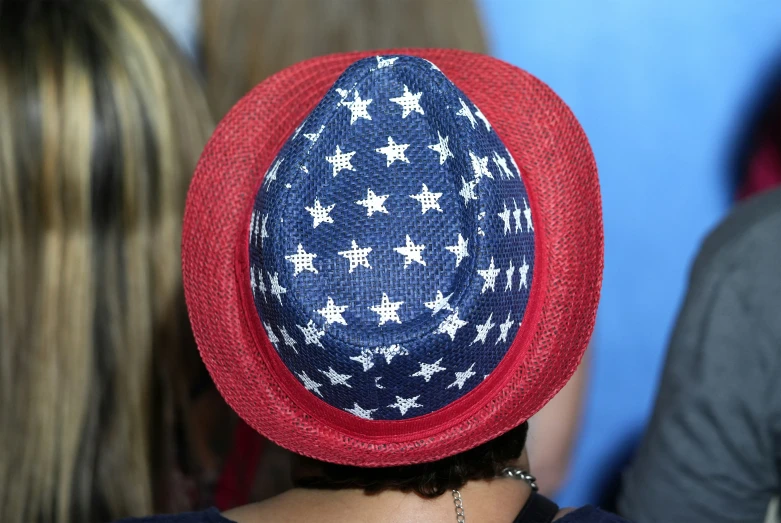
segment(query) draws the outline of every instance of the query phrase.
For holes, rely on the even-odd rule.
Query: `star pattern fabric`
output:
[[[401,254],[405,257],[404,262],[404,266],[405,268],[414,262],[424,266],[427,264],[422,257],[422,251],[427,247],[422,244],[417,245],[411,240],[409,234],[406,237],[406,243],[404,246],[393,248],[397,253]]]
[[[294,270],[294,276],[295,276],[304,271],[308,271],[317,274],[318,272],[314,266],[313,261],[318,255],[314,253],[307,253],[299,242],[296,254],[287,255],[285,259],[293,263],[295,267]]]
[[[407,85],[404,85],[404,92],[402,96],[391,98],[390,101],[400,105],[402,109],[402,118],[406,118],[413,112],[423,115],[425,114],[420,104],[420,99],[423,93],[419,92],[415,94],[411,93]]]
[[[442,192],[430,192],[426,184],[423,184],[421,191],[419,194],[410,195],[410,197],[420,202],[422,215],[424,214],[429,210],[434,210],[439,212],[443,212],[438,202],[439,198],[442,196]]]
[[[350,161],[355,154],[355,151],[346,153],[342,152],[339,145],[337,145],[334,154],[325,157],[326,161],[332,165],[332,173],[335,178],[342,170],[354,171],[355,169]]]
[[[329,214],[334,208],[336,204],[331,204],[330,206],[324,207],[320,204],[319,199],[315,198],[314,203],[312,207],[305,207],[306,211],[310,214],[313,219],[313,228],[317,228],[321,223],[334,223],[333,218],[331,218]]]
[[[268,164],[247,223],[249,262],[247,282],[266,338],[274,348],[270,357],[278,358],[301,385],[300,390],[360,420],[401,420],[433,413],[468,394],[500,364],[522,323],[534,280],[534,229],[532,206],[516,161],[497,135],[489,118],[433,64],[410,56],[379,56],[355,62],[339,79]]]
[[[369,104],[373,101],[372,99],[362,100],[357,90],[354,90],[354,97],[352,101],[343,100],[341,104],[348,108],[351,114],[350,121],[350,125],[353,125],[359,119],[372,120],[371,116],[368,111]]]
[[[396,160],[408,163],[409,162],[404,153],[409,146],[409,144],[398,144],[394,142],[393,138],[389,136],[387,146],[376,148],[376,152],[380,153],[386,156],[387,163],[386,167],[390,167]]]
[[[374,193],[370,187],[367,191],[367,195],[365,199],[356,201],[356,204],[366,207],[367,211],[367,216],[370,217],[376,212],[388,214],[388,210],[385,208],[384,203],[390,195],[383,195],[379,196]]]
[[[441,133],[438,130],[438,141],[436,144],[428,145],[428,148],[438,153],[439,155],[439,161],[440,165],[444,164],[448,158],[453,158],[454,156],[451,151],[448,144],[449,140],[449,136],[442,137]]]
[[[340,251],[338,254],[348,259],[350,263],[348,271],[350,274],[355,269],[360,266],[370,269],[372,268],[368,260],[368,256],[372,249],[371,247],[361,248],[357,245],[356,241],[352,239],[351,249],[344,251]]]
[[[388,322],[401,323],[398,313],[398,309],[403,303],[403,301],[391,302],[387,294],[383,293],[381,303],[370,307],[371,310],[379,315],[379,325],[381,326]]]

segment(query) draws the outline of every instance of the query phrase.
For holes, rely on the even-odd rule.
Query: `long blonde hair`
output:
[[[201,0],[202,37],[201,52],[207,79],[207,94],[216,116],[222,116],[235,102],[255,85],[275,72],[304,59],[330,53],[372,49],[410,47],[436,47],[461,49],[486,53],[486,44],[480,18],[474,0]]]
[[[140,2],[113,1],[79,2],[0,2],[0,520],[4,523],[99,521],[152,512],[174,449],[170,441],[177,400],[182,394],[175,378],[186,351],[195,351],[189,337],[180,280],[180,226],[188,181],[211,126],[204,97],[177,48]]]

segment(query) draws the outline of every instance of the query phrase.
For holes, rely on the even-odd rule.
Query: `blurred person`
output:
[[[461,49],[481,53],[487,52],[487,44],[475,0],[201,0],[201,60],[207,83],[207,96],[216,116],[221,117],[249,90],[272,74],[305,59],[332,53],[388,48],[429,47]],[[158,4],[164,0],[146,0]]]
[[[772,500],[781,493],[781,286],[781,189],[773,189],[742,202],[706,239],[693,266],[687,294],[670,343],[653,415],[635,460],[625,475],[619,506],[620,512],[638,523],[678,521],[712,523],[778,521],[777,507]]]
[[[773,188],[781,184],[781,61],[779,61],[768,82],[766,90],[759,98],[755,114],[748,120],[748,128],[739,144],[735,161],[735,175],[738,199],[745,199],[753,195]]]
[[[781,230],[781,192],[775,188],[781,183],[781,69],[775,69],[739,142],[734,165],[737,199],[742,202],[705,240],[690,275],[689,289],[670,344],[653,416],[638,453],[626,476],[619,502],[619,511],[641,523],[654,521],[779,522],[778,498],[781,493],[779,406],[774,402],[781,343],[778,319],[781,315],[781,269],[779,265]]]
[[[186,441],[192,430],[183,430],[189,378],[201,368],[186,318],[180,272],[181,220],[188,181],[211,126],[204,94],[172,41],[140,3],[119,1],[25,2],[1,1],[0,8],[0,392],[0,519],[3,523],[92,522],[189,506],[188,484],[180,479],[196,461]]]
[[[284,68],[307,58],[332,53],[385,48],[449,48],[486,53],[488,48],[478,6],[471,0],[201,0],[201,62],[207,81],[207,94],[214,114],[220,117],[255,85]],[[560,394],[530,422],[529,445],[534,451],[538,482],[542,493],[552,495],[561,487],[566,478],[575,441],[587,376],[586,368],[581,368]],[[233,451],[226,459],[228,464],[217,494],[218,505],[225,508],[252,500],[262,499],[291,487],[283,472],[290,468],[289,457],[285,451],[259,438],[240,421]],[[176,12],[163,10],[170,0],[145,0],[167,13],[167,17],[185,16],[190,10]],[[242,488],[237,485],[236,477],[243,477]]]
[[[601,205],[595,164],[587,141],[572,113],[554,93],[532,75],[490,57],[460,51],[431,49],[330,55],[293,65],[258,85],[227,114],[204,151],[190,189],[183,236],[183,273],[190,317],[202,357],[223,396],[249,426],[298,456],[293,471],[296,488],[268,500],[220,514],[217,510],[146,518],[146,522],[365,521],[619,522],[624,521],[590,506],[566,513],[538,494],[524,449],[529,419],[574,375],[588,343],[596,315],[602,271]]]

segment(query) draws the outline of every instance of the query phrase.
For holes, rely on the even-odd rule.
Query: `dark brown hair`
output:
[[[524,423],[504,434],[475,448],[435,462],[412,465],[381,468],[364,468],[309,461],[305,466],[312,467],[317,471],[315,475],[308,475],[295,481],[297,487],[325,489],[362,489],[370,494],[388,490],[398,490],[404,492],[412,492],[427,498],[437,497],[449,491],[463,487],[468,481],[494,478],[505,468],[520,457],[526,442],[528,430],[528,423]]]

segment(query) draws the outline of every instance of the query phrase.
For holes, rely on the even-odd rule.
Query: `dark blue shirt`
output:
[[[127,519],[116,523],[236,523],[223,517],[216,509],[213,508],[205,511],[186,513],[171,515],[162,515],[136,519]],[[613,514],[608,513],[591,506],[586,506],[571,513],[556,521],[556,523],[627,523],[627,521]]]

